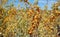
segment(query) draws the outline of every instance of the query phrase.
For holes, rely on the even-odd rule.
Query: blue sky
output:
[[[38,2],[38,6],[42,9],[44,9],[44,6],[47,4],[48,6],[48,9],[51,9],[52,4],[53,4],[58,0],[48,0],[48,5],[47,3],[47,0],[39,0]],[[22,8],[24,5],[24,3],[22,2],[17,1],[19,0],[15,0],[15,3],[14,0],[9,0],[8,2],[9,3],[7,4],[12,3],[17,7],[19,3]],[[29,1],[32,5],[34,2],[34,0],[29,0]]]

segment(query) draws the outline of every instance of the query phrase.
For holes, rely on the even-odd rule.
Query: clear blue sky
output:
[[[48,5],[47,3],[47,0],[39,0],[38,3],[39,7],[42,9],[44,9],[44,6],[47,4],[48,6],[48,9],[51,9],[52,4],[56,2],[58,0],[48,0]],[[18,6],[19,3],[22,8],[24,5],[24,3],[17,1],[19,0],[15,0],[15,1],[14,3],[13,0],[9,0],[8,3],[8,4],[12,2],[13,2],[14,5],[17,6]],[[34,0],[29,0],[29,1],[32,5],[34,2]]]

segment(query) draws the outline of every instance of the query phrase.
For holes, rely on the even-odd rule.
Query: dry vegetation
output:
[[[33,6],[32,4],[27,1],[29,0],[23,0],[25,1],[20,0],[20,2],[24,2],[26,6],[26,2],[30,7],[28,8],[27,6],[25,10],[24,8],[18,9],[12,5],[10,5],[8,9],[8,7],[3,8],[5,7],[3,7],[4,5],[8,0],[4,0],[3,2],[2,0],[2,5],[0,5],[0,37],[59,37],[60,35],[60,9],[58,8],[60,5],[60,3],[58,2],[53,5],[52,6],[52,10],[51,10],[44,9],[46,10],[39,9],[41,8],[37,5],[37,1],[36,4],[35,2]],[[7,9],[6,10],[6,8],[7,8]]]

